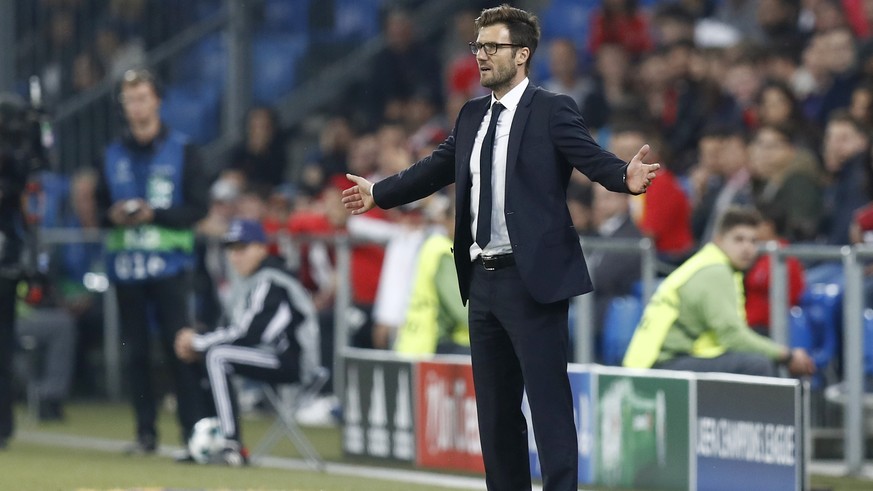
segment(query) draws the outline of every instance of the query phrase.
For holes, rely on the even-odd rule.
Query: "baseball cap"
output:
[[[224,245],[238,244],[259,243],[266,244],[267,240],[266,234],[261,224],[257,221],[246,219],[234,219],[231,223],[229,228],[222,241]]]

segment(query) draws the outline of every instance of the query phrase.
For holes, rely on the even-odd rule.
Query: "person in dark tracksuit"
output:
[[[242,279],[232,298],[226,325],[211,332],[199,334],[189,327],[178,332],[175,348],[179,358],[194,363],[203,357],[209,378],[216,410],[226,442],[221,458],[224,464],[239,466],[247,464],[247,453],[241,442],[237,406],[228,377],[233,374],[272,383],[310,383],[320,366],[319,328],[316,309],[308,293],[293,275],[286,270],[281,260],[269,254],[266,235],[260,223],[250,220],[235,220],[231,224],[224,241],[229,263]]]
[[[106,245],[107,271],[116,288],[121,330],[122,352],[126,365],[130,393],[136,418],[136,441],[127,449],[128,453],[154,453],[157,445],[156,416],[156,400],[153,390],[150,341],[151,331],[156,328],[165,357],[173,375],[182,440],[186,441],[199,417],[212,406],[202,376],[195,366],[178,362],[173,349],[176,332],[190,323],[191,269],[193,264],[194,224],[206,215],[208,203],[208,183],[194,149],[185,136],[167,127],[160,119],[160,92],[158,83],[150,72],[139,69],[126,72],[121,83],[120,100],[128,126],[123,136],[108,146],[102,163],[97,195],[99,209],[105,210],[104,224],[110,227]]]

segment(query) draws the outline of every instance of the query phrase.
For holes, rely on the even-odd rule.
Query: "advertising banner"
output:
[[[802,489],[802,430],[800,384],[795,380],[780,380],[751,377],[732,377],[719,380],[717,376],[700,375],[697,382],[698,396],[696,442],[698,489],[703,490],[793,491]]]
[[[598,376],[597,430],[595,463],[597,483],[612,487],[673,490],[690,490],[690,447],[689,443],[690,379],[679,376],[669,378],[648,376],[620,375],[616,372],[606,372]]]
[[[343,448],[345,454],[411,462],[415,459],[414,429],[416,425],[413,407],[413,362],[376,357],[351,355],[346,357],[345,374],[346,387],[343,396],[344,417],[343,436]]]
[[[471,364],[461,362],[420,361],[418,365],[418,384],[417,403],[418,423],[416,427],[418,447],[417,463],[422,467],[485,473],[479,437],[479,431]]]
[[[568,367],[568,372],[574,404],[574,413],[577,432],[579,466],[578,475],[580,484],[589,484],[594,483],[593,452],[594,452],[593,444],[595,440],[595,418],[592,393],[592,375],[588,366],[572,364]],[[532,422],[526,393],[523,402],[523,412],[528,424],[528,442],[531,471],[532,477],[542,479],[542,473],[539,460],[539,454]]]
[[[596,415],[593,395],[595,378],[588,368],[577,365],[571,365],[568,371],[573,397],[577,432],[578,448],[578,479],[581,484],[595,484],[594,454],[595,450],[594,445],[596,438]]]

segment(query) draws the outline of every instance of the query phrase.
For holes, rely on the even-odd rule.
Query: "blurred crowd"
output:
[[[685,260],[712,237],[716,217],[731,204],[754,205],[766,218],[766,237],[785,242],[842,245],[873,239],[873,0],[686,0],[666,1],[604,0],[592,13],[585,43],[544,30],[530,76],[534,84],[573,96],[597,142],[626,161],[646,142],[663,169],[646,194],[632,197],[610,193],[574,172],[567,197],[579,235],[652,239],[664,272]],[[257,219],[274,236],[273,253],[282,255],[312,295],[320,315],[323,365],[329,366],[333,351],[334,302],[341,275],[336,270],[336,248],[331,241],[310,240],[340,235],[352,238],[350,286],[354,308],[345,314],[357,347],[390,349],[405,320],[416,271],[416,253],[431,234],[444,233],[450,194],[402,208],[349,217],[339,200],[349,171],[375,182],[425,157],[450,134],[456,115],[466,100],[487,93],[479,84],[478,66],[466,43],[475,39],[474,22],[482,3],[454,13],[438,40],[420,38],[409,10],[387,8],[382,15],[386,47],[370,63],[370,75],[327,112],[310,118],[318,136],[301,159],[289,150],[301,131],[283,128],[273,107],[252,107],[247,114],[244,139],[226,155],[209,184],[209,214],[198,224],[197,317],[205,325],[214,324],[234,278],[213,246],[233,218]],[[45,66],[48,92],[83,91],[106,75],[140,63],[151,41],[142,36],[148,1],[110,0],[88,46],[72,46],[69,35],[85,1],[44,0],[53,7],[47,35],[54,54]],[[588,259],[597,291],[597,320],[601,324],[608,298],[629,293],[639,278],[639,258],[594,250]],[[93,173],[86,169],[72,178],[69,212],[57,225],[96,228]],[[72,285],[81,285],[100,248],[75,245],[62,253],[61,276]],[[100,333],[99,302],[83,303],[74,288],[65,302],[82,325],[80,332]],[[760,302],[748,322],[766,333],[768,321]],[[62,63],[71,65],[71,78],[53,81],[50,71]],[[795,303],[802,277],[793,265],[791,293]],[[759,265],[759,275],[747,279],[751,297],[767,270]],[[563,2],[534,3],[544,14]]]

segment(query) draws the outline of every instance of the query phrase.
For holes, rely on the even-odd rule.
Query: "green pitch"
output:
[[[351,491],[446,491],[453,488],[301,470],[289,470],[261,467],[236,469],[213,466],[175,463],[165,455],[138,457],[126,456],[117,451],[73,448],[45,441],[63,435],[104,439],[117,444],[128,441],[133,433],[131,409],[126,405],[102,403],[88,404],[81,403],[68,406],[66,423],[35,425],[22,412],[18,412],[18,430],[20,438],[13,440],[7,450],[0,452],[0,489],[41,491],[46,490],[201,490],[205,491],[230,490]],[[321,454],[329,461],[355,464],[364,462],[342,460],[339,429],[305,429],[307,434]],[[873,482],[854,479],[812,476],[813,489],[848,491],[873,489]],[[242,422],[245,442],[251,447],[264,435],[272,420],[268,418],[248,418]],[[163,444],[178,445],[176,425],[171,414],[161,412],[160,429]],[[278,457],[300,457],[289,441],[282,440],[271,454]],[[395,465],[403,470],[412,466]]]

